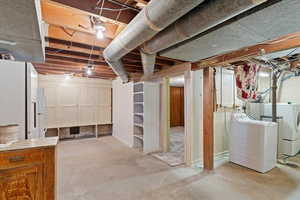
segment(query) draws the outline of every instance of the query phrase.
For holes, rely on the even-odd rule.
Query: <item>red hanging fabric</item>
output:
[[[242,100],[245,101],[251,102],[252,101],[256,101],[257,99],[258,79],[257,77],[258,73],[260,67],[255,64],[251,63],[252,64],[246,64],[239,66],[235,68],[235,74],[237,90],[237,97]]]

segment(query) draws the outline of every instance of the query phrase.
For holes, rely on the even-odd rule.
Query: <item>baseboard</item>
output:
[[[223,151],[225,152],[221,152],[214,155],[214,162],[223,161],[221,160],[227,159],[225,158],[229,156],[229,151]],[[191,167],[196,168],[203,168],[203,159],[196,159],[198,160],[194,160],[191,165]]]

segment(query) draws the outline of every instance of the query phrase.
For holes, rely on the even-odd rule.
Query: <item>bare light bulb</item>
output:
[[[94,25],[95,30],[99,30],[103,32],[107,29],[102,25],[100,24],[95,24],[95,27]]]
[[[88,75],[92,75],[92,71],[91,68],[87,68],[86,73]]]
[[[70,80],[71,79],[71,75],[69,74],[65,74],[65,80]]]
[[[99,39],[103,39],[104,37],[103,31],[99,30],[98,30],[96,34],[96,37]]]

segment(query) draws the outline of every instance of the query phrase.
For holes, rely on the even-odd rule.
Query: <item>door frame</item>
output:
[[[190,166],[194,165],[193,164],[193,150],[194,146],[192,141],[193,141],[193,112],[194,112],[193,107],[193,89],[191,71],[192,71],[190,66],[186,71],[164,77],[161,82],[162,83],[161,100],[161,118],[160,122],[161,126],[161,144],[163,152],[169,152],[170,136],[170,89],[169,78],[177,76],[184,75],[184,163]]]

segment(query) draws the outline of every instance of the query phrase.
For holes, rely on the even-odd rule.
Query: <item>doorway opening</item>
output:
[[[165,162],[171,166],[176,166],[181,165],[185,163],[185,129],[184,125],[185,121],[184,96],[184,75],[180,75],[182,76],[171,77],[168,82],[168,86],[167,103],[168,108],[169,108],[167,112],[169,121],[166,133],[162,133],[167,135],[165,136],[167,147],[161,152],[152,154],[157,158]]]

